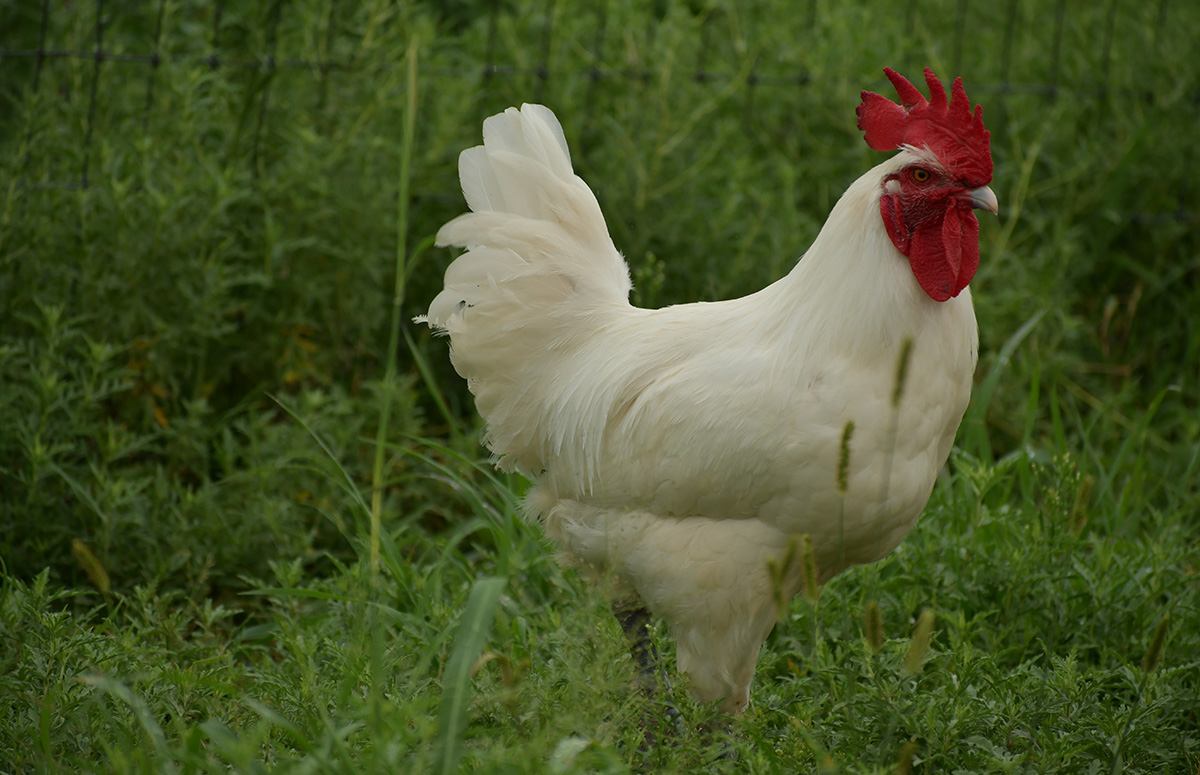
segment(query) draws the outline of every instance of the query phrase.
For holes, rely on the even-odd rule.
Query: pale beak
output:
[[[969,200],[973,208],[987,210],[996,215],[998,215],[999,204],[996,196],[990,187],[985,185],[968,191]]]

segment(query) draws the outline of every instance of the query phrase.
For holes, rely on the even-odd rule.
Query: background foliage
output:
[[[1200,240],[1195,127],[1200,124],[1199,10],[1185,3],[922,0],[918,3],[589,3],[179,2],[42,4],[0,0],[0,510],[1,760],[6,771],[311,768],[321,771],[452,767],[460,754],[482,771],[610,771],[707,763],[720,744],[700,735],[651,754],[636,753],[640,700],[627,692],[628,661],[604,609],[513,514],[521,482],[494,477],[479,448],[468,394],[445,360],[445,344],[406,324],[394,375],[386,372],[393,286],[403,272],[405,315],[422,312],[451,256],[427,245],[439,225],[462,210],[454,161],[488,115],[523,101],[544,101],[561,116],[578,171],[596,190],[644,306],[743,295],[784,274],[812,240],[840,191],[879,158],[864,145],[852,119],[860,88],[886,92],[881,66],[962,76],[992,131],[1001,219],[983,223],[982,268],[973,284],[982,335],[979,383],[951,465],[915,535],[887,562],[837,579],[814,607],[801,601],[765,649],[752,713],[732,730],[738,768],[962,771],[1196,771],[1198,754],[1196,541],[1200,503]],[[381,573],[369,569],[371,462],[386,406]],[[902,668],[911,626],[925,606],[938,614],[928,666],[915,676]],[[869,602],[878,602],[889,638],[876,654],[858,624]],[[1142,663],[1164,613],[1171,619],[1155,671]],[[480,577],[506,578],[502,593],[467,595]],[[474,679],[451,652],[485,654]],[[417,91],[407,89],[406,56],[417,50]],[[401,128],[415,99],[415,139],[406,147]],[[406,183],[407,229],[398,218]]]

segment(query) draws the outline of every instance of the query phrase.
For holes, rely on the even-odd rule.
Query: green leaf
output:
[[[472,667],[482,650],[493,621],[500,595],[508,581],[503,578],[483,578],[473,584],[445,672],[436,744],[437,756],[433,772],[444,775],[455,772],[461,755],[461,739],[467,723],[467,711],[471,696],[470,684]]]

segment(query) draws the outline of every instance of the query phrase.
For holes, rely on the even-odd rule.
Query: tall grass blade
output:
[[[354,502],[363,515],[370,516],[370,508],[364,499],[354,479],[338,459],[336,455],[324,440],[309,425],[303,418],[278,396],[269,393],[266,395],[300,425],[317,444],[328,459],[336,469],[339,475],[341,488]]]
[[[845,514],[845,499],[848,488],[848,480],[851,449],[851,440],[855,426],[853,420],[848,420],[844,426],[841,441],[837,471],[837,486],[839,494],[838,519],[838,548],[839,552],[838,567],[839,572],[846,567]]]
[[[469,595],[443,679],[443,691],[439,717],[434,774],[447,775],[455,772],[461,755],[461,738],[467,722],[467,710],[470,700],[470,684],[472,667],[481,653],[495,615],[499,597],[507,582],[506,578],[484,578],[475,582]]]
[[[783,554],[778,557],[768,558],[767,568],[771,586],[772,595],[778,619],[782,621],[786,614],[789,602],[787,591],[787,580],[796,559],[800,544],[800,537],[794,534],[789,537]]]
[[[403,329],[403,336],[429,394],[446,424],[455,443],[461,434],[458,421],[450,410],[444,395],[433,375],[426,357],[416,345],[411,332],[407,329]]]
[[[171,760],[167,736],[157,719],[154,712],[144,698],[123,682],[103,675],[88,674],[78,677],[79,682],[94,687],[130,709],[154,751],[157,759],[156,765],[161,773],[174,773],[179,771]]]
[[[391,403],[389,391],[395,386],[396,362],[403,316],[402,310],[408,268],[407,255],[408,212],[412,154],[414,142],[417,101],[418,40],[415,35],[410,39],[406,63],[406,106],[401,147],[398,187],[397,247],[391,323],[384,384],[385,391],[377,433],[373,469],[370,520],[370,567],[373,586],[378,586],[381,519],[384,484],[383,472]]]
[[[964,441],[970,452],[981,460],[991,460],[993,456],[986,426],[987,409],[1004,371],[1017,348],[1034,329],[1048,310],[1044,309],[1037,312],[1025,321],[1005,342],[983,381],[974,392],[971,404],[962,423]]]
[[[1166,397],[1178,389],[1172,386],[1160,391],[1153,399],[1137,421],[1129,430],[1114,454],[1110,451],[1109,455],[1101,472],[1102,478],[1100,483],[1103,491],[1118,504],[1117,513],[1122,514],[1129,513],[1128,504],[1124,502],[1126,494],[1117,492],[1115,484],[1123,477],[1127,488],[1131,482],[1142,481],[1141,469],[1144,464],[1144,455],[1140,454],[1152,432],[1151,423]]]

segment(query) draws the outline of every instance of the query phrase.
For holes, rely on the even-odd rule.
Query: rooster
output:
[[[857,179],[840,198],[811,247],[788,275],[746,298],[646,309],[631,306],[629,268],[614,246],[596,198],[574,171],[562,127],[550,109],[529,103],[485,120],[482,145],[463,151],[458,162],[462,189],[471,210],[440,229],[437,243],[467,249],[446,270],[444,288],[419,320],[450,337],[452,364],[466,380],[486,425],[484,440],[502,470],[521,472],[532,481],[523,507],[560,549],[562,558],[609,580],[615,611],[644,679],[658,659],[646,628],[652,614],[663,618],[675,640],[677,663],[696,697],[734,715],[746,709],[759,649],[805,574],[794,552],[800,537],[819,584],[849,567],[881,559],[898,545],[922,512],[968,404],[979,339],[968,285],[979,264],[977,208],[997,213],[988,132],[957,78],[949,96],[931,69],[925,70],[930,100],[900,74],[884,68],[901,102],[863,91],[857,122],[872,150],[899,151]]]

